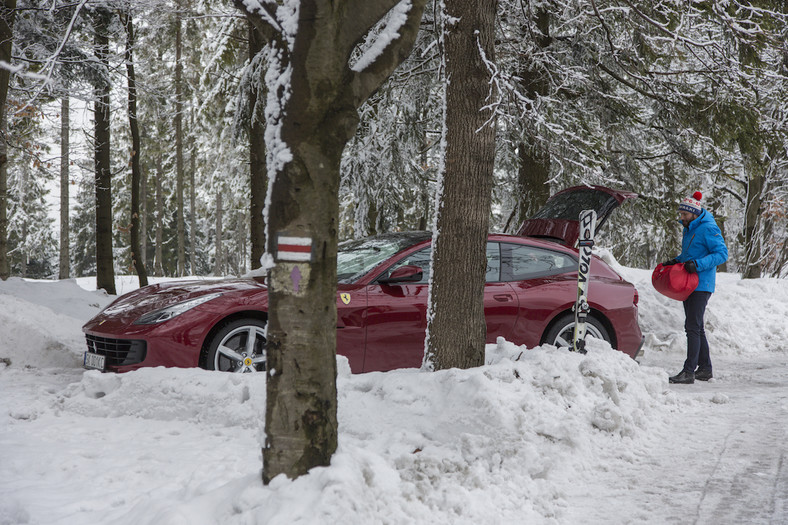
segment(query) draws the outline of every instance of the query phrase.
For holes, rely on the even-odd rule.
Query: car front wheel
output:
[[[229,323],[222,327],[215,335],[208,346],[205,363],[207,369],[239,373],[245,373],[265,371],[265,346],[266,322],[255,319],[241,319]]]
[[[571,347],[574,335],[575,321],[573,313],[568,313],[561,316],[551,327],[546,333],[542,340],[542,344],[550,344],[559,347]],[[593,337],[598,339],[602,339],[612,344],[612,342],[605,327],[595,318],[590,315],[586,317],[586,327],[587,337]]]

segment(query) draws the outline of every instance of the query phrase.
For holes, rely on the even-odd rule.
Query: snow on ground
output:
[[[488,346],[486,367],[425,373],[413,370],[351,375],[345,361],[339,357],[339,446],[330,466],[293,481],[280,477],[265,488],[260,481],[262,420],[265,401],[264,375],[229,375],[193,369],[146,369],[119,375],[82,370],[82,324],[111,300],[85,280],[52,282],[11,279],[0,284],[0,525],[17,524],[394,524],[622,524],[637,523],[788,524],[788,468],[785,461],[788,414],[788,355],[784,342],[788,336],[788,281],[768,279],[742,281],[736,275],[720,274],[706,317],[716,379],[692,385],[668,385],[667,376],[680,370],[685,353],[681,304],[658,295],[650,285],[650,271],[617,267],[640,291],[641,326],[646,336],[645,356],[640,365],[594,340],[585,357],[546,346],[526,351],[504,341]],[[119,279],[118,290],[129,291],[135,286],[130,279]]]

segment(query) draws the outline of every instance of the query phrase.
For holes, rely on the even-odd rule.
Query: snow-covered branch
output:
[[[354,75],[351,85],[357,107],[367,100],[405,59],[409,55],[418,34],[423,10],[426,0],[401,0],[392,11],[391,15],[384,29],[362,57],[353,67]]]
[[[246,14],[251,23],[255,26],[266,41],[270,41],[274,39],[284,39],[291,47],[298,21],[293,15],[297,10],[297,1],[289,0],[278,2],[274,0],[233,0],[236,7]]]
[[[19,114],[27,110],[36,100],[47,87],[50,86],[54,68],[63,49],[72,35],[75,23],[88,0],[80,0],[76,7],[74,12],[58,47],[53,55],[46,59],[43,69],[44,73],[36,73],[36,80],[40,80],[38,86],[27,102],[23,103],[14,113]]]

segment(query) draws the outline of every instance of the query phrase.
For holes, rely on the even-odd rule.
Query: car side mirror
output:
[[[423,277],[423,271],[421,267],[413,265],[405,265],[394,270],[387,278],[380,279],[377,281],[381,284],[386,284],[390,285],[395,284],[421,281]]]

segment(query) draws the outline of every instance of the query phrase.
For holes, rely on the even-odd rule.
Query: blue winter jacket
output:
[[[717,266],[728,260],[728,251],[720,230],[710,212],[704,209],[698,217],[691,222],[688,227],[684,227],[681,253],[677,258],[680,263],[695,260],[699,281],[696,291],[715,292],[716,270]]]

